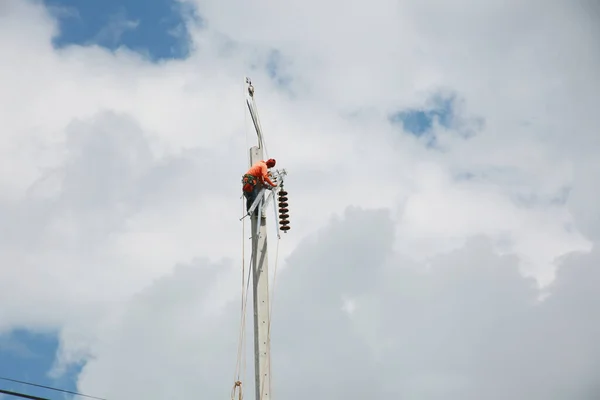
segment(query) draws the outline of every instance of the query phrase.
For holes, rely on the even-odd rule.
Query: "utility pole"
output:
[[[258,195],[258,216],[251,212],[252,247],[253,295],[254,317],[254,340],[255,362],[255,400],[269,400],[271,391],[270,362],[270,337],[269,333],[270,325],[269,288],[267,233],[267,222],[264,197],[264,190]],[[254,89],[249,79],[246,79],[248,89],[247,94],[247,103],[258,137],[258,146],[250,147],[250,166],[259,161],[263,160],[263,143],[261,130],[253,99]]]
[[[286,169],[271,171],[272,179],[276,186],[270,190],[270,195],[264,196],[269,190],[262,188],[245,216],[251,216],[252,244],[252,255],[254,323],[255,377],[256,395],[255,400],[270,400],[271,395],[270,354],[270,321],[268,257],[266,209],[272,199],[275,215],[278,240],[280,236],[279,231],[286,232],[290,229],[287,198],[287,193],[283,188],[284,179],[287,174]],[[250,148],[250,166],[264,159],[264,140],[254,99],[254,88],[248,78],[246,78],[247,89],[246,101],[258,138],[258,145]],[[275,193],[278,193],[278,204],[275,199]]]
[[[256,400],[266,400],[270,398],[270,339],[269,330],[270,326],[269,289],[267,229],[265,208],[259,207],[259,216],[251,216],[253,258],[252,263],[253,273],[254,337],[255,359],[256,389]],[[251,160],[252,164],[263,159],[262,148],[255,146],[250,149]]]

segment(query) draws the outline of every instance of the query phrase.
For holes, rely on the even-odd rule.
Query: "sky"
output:
[[[332,399],[456,399],[591,400],[600,397],[597,372],[600,366],[598,277],[600,226],[597,182],[600,172],[597,102],[600,85],[600,8],[594,1],[455,0],[451,2],[409,0],[248,2],[233,0],[108,0],[101,2],[7,0],[0,3],[0,122],[0,218],[6,228],[0,238],[0,299],[0,376],[63,388],[113,400],[206,397],[228,397],[235,378],[240,317],[241,270],[250,255],[248,224],[241,224],[240,177],[248,167],[247,150],[256,140],[244,105],[244,77],[252,78],[269,156],[288,171],[291,229],[278,240],[272,225],[269,229],[273,317],[272,348],[273,396],[292,400],[315,396]],[[254,396],[250,325],[242,379],[247,399]],[[68,396],[2,381],[0,388],[58,399]]]

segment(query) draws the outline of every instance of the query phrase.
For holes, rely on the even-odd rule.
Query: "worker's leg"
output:
[[[253,202],[253,199],[252,192],[244,192],[244,195],[246,199],[246,210],[249,211],[250,207]]]
[[[244,196],[246,197],[246,207],[247,213],[254,202],[258,194],[258,185],[255,185],[252,190],[251,192],[244,192]]]
[[[254,202],[258,195],[260,191],[260,186],[257,184],[249,194],[247,202],[247,210],[248,212],[250,208]],[[253,214],[256,216],[258,215],[258,207],[256,207]]]
[[[244,192],[243,194],[245,198],[246,202],[246,209],[248,212],[251,203],[250,200],[251,193],[249,192]]]

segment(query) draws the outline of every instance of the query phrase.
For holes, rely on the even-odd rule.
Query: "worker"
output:
[[[265,182],[269,184],[271,188],[276,187],[269,177],[270,173],[268,169],[273,168],[276,164],[276,160],[271,158],[270,160],[256,162],[243,176],[242,182],[243,186],[242,190],[246,199],[246,208],[248,212],[261,189],[265,184]],[[254,215],[258,215],[258,207],[255,211]]]

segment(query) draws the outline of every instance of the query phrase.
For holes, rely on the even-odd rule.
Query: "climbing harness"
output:
[[[242,252],[241,295],[241,315],[237,359],[234,377],[235,382],[231,394],[231,400],[236,400],[235,397],[236,391],[238,394],[238,400],[242,400],[243,398],[241,377],[246,377],[247,362],[246,351],[246,319],[247,301],[249,288],[252,260],[252,253],[247,274],[247,277],[245,269],[246,265],[245,248],[246,237],[245,228],[245,221],[242,224]],[[242,199],[242,210],[244,210],[244,202]]]
[[[257,183],[257,178],[254,176],[250,174],[244,174],[242,177],[242,182],[243,186],[242,190],[247,193],[252,192]]]

